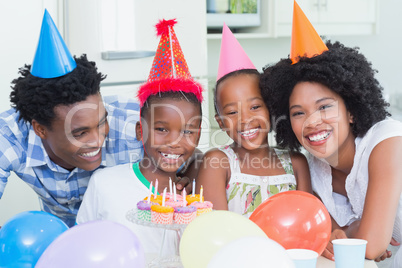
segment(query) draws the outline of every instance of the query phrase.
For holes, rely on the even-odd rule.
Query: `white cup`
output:
[[[349,267],[358,268],[363,268],[364,266],[366,247],[367,241],[362,239],[351,239],[348,238],[344,239],[340,239],[332,240],[333,248],[334,248],[335,264],[336,268],[345,268]]]
[[[287,253],[293,261],[295,265],[296,268],[316,268],[317,259],[318,257],[318,253],[312,250],[304,249],[290,249],[286,250]]]

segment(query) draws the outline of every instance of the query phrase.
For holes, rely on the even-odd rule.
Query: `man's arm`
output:
[[[2,197],[4,190],[11,172],[13,169],[13,165],[20,162],[19,158],[21,157],[17,146],[13,145],[10,141],[0,134],[0,198]]]

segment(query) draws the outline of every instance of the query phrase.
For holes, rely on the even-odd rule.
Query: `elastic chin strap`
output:
[[[201,131],[201,127],[202,121],[199,127],[198,134],[198,139],[200,139]]]
[[[145,153],[145,146],[143,136],[143,132],[142,123],[141,118],[142,120],[141,113],[141,108],[140,111],[140,115],[139,119],[140,127],[141,140],[143,147]]]

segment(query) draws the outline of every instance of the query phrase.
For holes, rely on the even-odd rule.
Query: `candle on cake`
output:
[[[139,220],[148,221],[148,222],[151,221],[151,206],[156,204],[158,203],[151,202],[152,194],[152,182],[151,182],[149,187],[149,191],[148,196],[146,199],[146,200],[139,201],[137,204],[137,217]]]
[[[158,184],[158,179],[156,179],[155,182],[155,189],[154,194],[154,198],[155,200],[157,196]]]
[[[197,209],[197,216],[201,215],[208,212],[212,211],[213,205],[210,201],[204,201],[203,196],[203,187],[201,184],[199,199],[199,201],[192,202],[191,205],[196,207]]]
[[[147,200],[149,204],[151,202],[152,190],[152,183],[154,182],[151,181],[149,188],[148,200]]]
[[[184,200],[177,200],[175,190],[175,188],[174,188],[174,192],[173,197],[166,201],[166,205],[169,206],[173,207],[174,208],[182,206],[184,206],[188,203],[187,202],[184,198]],[[175,185],[175,184],[172,185],[175,187]]]
[[[187,204],[190,205],[194,202],[196,201],[200,201],[200,197],[201,198],[199,194],[195,194],[195,188],[196,182],[195,184],[195,179],[193,180],[192,189],[192,193],[191,195],[187,195],[186,198]]]

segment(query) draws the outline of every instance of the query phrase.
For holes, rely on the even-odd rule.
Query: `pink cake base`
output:
[[[174,222],[178,224],[188,224],[195,219],[197,215],[195,210],[194,212],[184,213],[174,213]]]
[[[161,213],[153,211],[151,211],[151,220],[153,223],[164,224],[172,224],[173,222],[173,212],[167,213]]]

